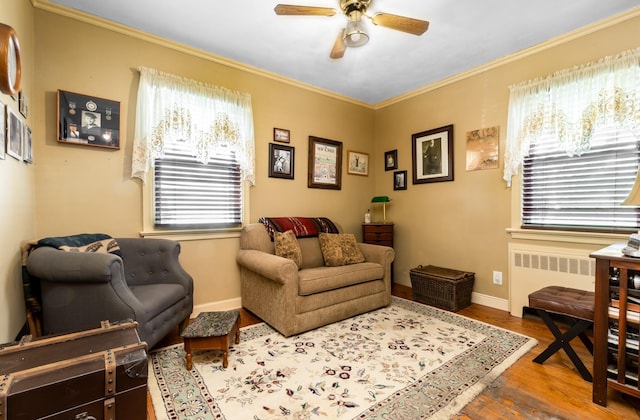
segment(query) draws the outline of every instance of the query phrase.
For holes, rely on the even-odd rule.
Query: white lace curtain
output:
[[[220,150],[233,150],[241,168],[243,179],[255,185],[254,133],[251,100],[250,94],[234,92],[222,87],[213,86],[146,68],[141,67],[137,103],[132,165],[132,176],[144,180],[155,159],[163,157],[166,142],[183,142],[200,163],[205,163]]]
[[[559,148],[570,156],[579,155],[590,148],[590,142],[595,129],[600,126],[615,126],[627,129],[640,139],[640,48],[583,65],[563,70],[545,78],[537,79],[510,86],[510,92],[504,174],[505,180],[510,187],[512,176],[517,175],[523,159],[527,156],[531,143],[541,136],[552,135],[557,138]]]

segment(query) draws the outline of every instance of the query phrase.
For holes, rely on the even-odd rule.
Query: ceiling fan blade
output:
[[[401,16],[385,13],[376,13],[371,19],[374,24],[396,30],[419,36],[423,34],[429,27],[429,22],[427,21]]]
[[[332,16],[336,14],[336,10],[332,8],[305,6],[293,5],[279,4],[274,8],[276,15],[311,15]]]
[[[343,31],[340,31],[330,54],[330,58],[335,59],[339,59],[343,57],[347,47],[343,40]]]

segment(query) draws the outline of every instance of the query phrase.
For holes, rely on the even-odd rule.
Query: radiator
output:
[[[588,256],[593,251],[582,249],[558,248],[515,243],[509,243],[509,295],[510,311],[513,316],[522,317],[523,306],[528,306],[528,295],[541,288],[553,285],[568,287],[590,291],[594,291],[595,283],[595,260]]]

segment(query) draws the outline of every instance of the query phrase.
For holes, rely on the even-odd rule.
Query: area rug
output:
[[[227,369],[222,368],[222,353],[217,351],[202,351],[193,353],[193,370],[186,371],[183,346],[177,345],[151,352],[149,387],[157,419],[378,419],[414,419],[425,418],[444,419],[452,417],[510,366],[538,343],[534,339],[426,305],[394,297],[391,306],[286,339],[264,323],[241,329],[241,342],[233,347],[229,354]]]

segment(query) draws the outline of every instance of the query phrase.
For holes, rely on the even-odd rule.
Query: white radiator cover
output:
[[[595,289],[595,260],[588,256],[592,251],[581,249],[561,248],[515,243],[509,243],[509,296],[510,312],[513,316],[522,317],[523,307],[528,305],[528,294],[547,286],[555,285],[591,291]]]

